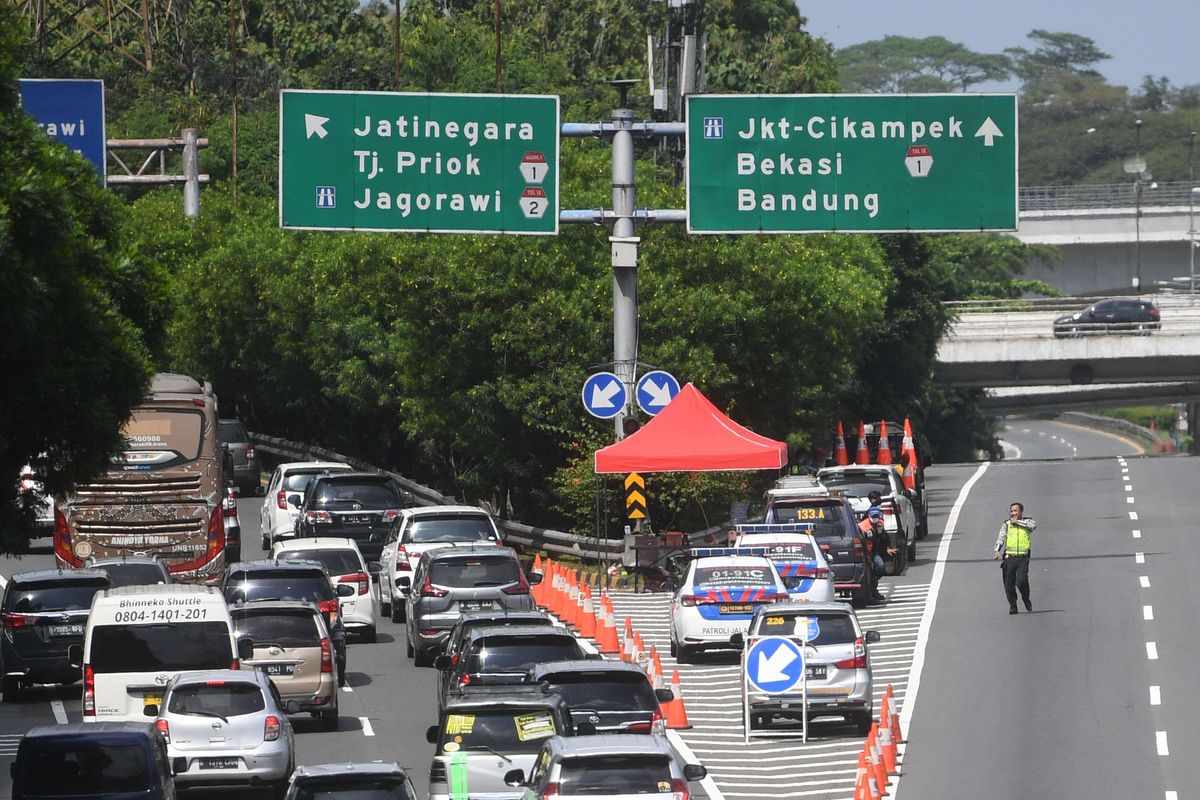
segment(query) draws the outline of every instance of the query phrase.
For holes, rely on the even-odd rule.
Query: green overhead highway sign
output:
[[[280,95],[279,215],[281,227],[303,229],[472,233],[557,234],[559,204],[559,102],[555,96],[442,94],[285,90]]]
[[[1017,224],[1017,106],[1015,94],[932,94],[924,95],[694,95],[687,98],[687,225],[690,233],[762,233],[1016,230]]]

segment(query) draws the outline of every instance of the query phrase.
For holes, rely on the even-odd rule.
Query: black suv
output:
[[[443,654],[434,659],[434,667],[449,672],[443,684],[444,690],[439,695],[439,711],[463,687],[484,684],[514,684],[528,681],[530,668],[536,664],[589,658],[580,643],[568,629],[551,625],[533,625],[529,626],[495,626],[478,628],[469,633],[459,652],[452,656]]]
[[[174,800],[176,793],[171,764],[163,736],[150,721],[142,722],[105,722],[65,724],[31,729],[21,739],[14,762],[10,766],[13,800],[57,800],[63,798],[137,798],[141,800]]]
[[[317,605],[325,616],[333,641],[338,670],[339,685],[345,685],[347,656],[346,633],[340,613],[339,597],[355,595],[356,589],[352,584],[338,584],[335,590],[329,575],[322,564],[314,561],[284,560],[260,560],[234,563],[227,567],[221,586],[226,603],[231,605],[268,600],[298,600],[311,602]]]
[[[583,660],[536,664],[531,671],[531,682],[546,683],[563,696],[571,710],[572,719],[577,726],[585,722],[591,724],[597,734],[624,734],[628,733],[665,734],[665,722],[660,703],[674,699],[671,689],[654,689],[645,671],[638,665],[620,661]]]
[[[296,530],[298,537],[341,537],[354,539],[365,560],[379,562],[385,539],[400,520],[400,510],[412,505],[412,494],[402,491],[390,476],[372,473],[334,473],[317,476],[309,484],[299,511]]]
[[[82,647],[93,595],[111,585],[107,574],[98,570],[59,571],[44,570],[13,575],[9,580],[3,594],[2,611],[3,634],[0,638],[0,669],[4,702],[16,701],[23,687],[35,683],[74,683],[82,678],[81,668],[71,666],[67,651],[73,644]]]
[[[849,593],[855,608],[865,607],[870,596],[871,582],[870,554],[860,533],[853,510],[845,497],[839,495],[813,494],[806,496],[771,496],[776,490],[770,490],[766,521],[770,523],[809,523],[813,525],[813,535],[826,557],[833,575],[835,590]]]
[[[1075,337],[1085,335],[1102,335],[1110,333],[1148,333],[1153,330],[1160,330],[1161,324],[1159,309],[1152,302],[1135,298],[1125,299],[1108,299],[1097,302],[1076,313],[1059,317],[1054,321],[1053,330],[1055,338]]]

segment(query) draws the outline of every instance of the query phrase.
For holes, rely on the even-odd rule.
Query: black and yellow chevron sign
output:
[[[645,479],[637,473],[630,473],[626,478],[624,484],[627,513],[627,517],[632,520],[641,520],[647,517],[646,509],[647,505],[645,494]]]

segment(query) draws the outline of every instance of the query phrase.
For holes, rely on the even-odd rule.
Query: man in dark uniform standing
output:
[[[1031,532],[1036,529],[1037,524],[1033,519],[1025,516],[1023,504],[1015,502],[1010,505],[1010,517],[1001,526],[995,548],[994,559],[1003,559],[1002,564],[1003,584],[1009,604],[1009,615],[1017,614],[1017,591],[1019,588],[1026,611],[1032,611],[1028,573],[1031,550]]]

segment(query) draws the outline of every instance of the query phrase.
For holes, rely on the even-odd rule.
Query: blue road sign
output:
[[[804,671],[804,654],[800,645],[786,637],[773,636],[754,640],[747,653],[744,667],[748,681],[761,692],[768,694],[786,694],[800,684]]]
[[[615,418],[626,406],[628,397],[625,385],[616,375],[610,372],[600,372],[589,376],[583,385],[582,396],[585,409],[592,415],[602,419]]]
[[[21,102],[24,109],[47,135],[79,153],[96,167],[104,184],[106,177],[106,131],[103,80],[54,79],[20,79]]]
[[[653,416],[662,411],[665,406],[680,392],[680,385],[676,378],[669,373],[660,370],[656,370],[644,374],[639,380],[636,387],[636,396],[638,404],[646,413]]]

